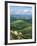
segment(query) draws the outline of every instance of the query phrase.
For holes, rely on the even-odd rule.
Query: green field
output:
[[[18,40],[23,39],[32,39],[32,20],[30,19],[31,20],[21,19],[12,20],[11,18],[10,27],[10,38],[11,40],[15,40],[20,39]]]

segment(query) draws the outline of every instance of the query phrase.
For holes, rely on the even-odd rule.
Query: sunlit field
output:
[[[14,13],[16,12],[16,10],[18,10],[19,9],[20,11],[21,12],[21,10],[23,9],[25,12],[26,10],[24,10],[24,8],[21,8],[21,10],[19,9],[20,7],[18,8],[18,7],[14,8],[15,12],[10,15],[10,38],[11,40],[20,40],[20,39],[32,39],[32,16],[31,13],[29,12],[29,14],[27,14],[27,13],[25,14],[25,13],[19,13],[19,14]],[[15,10],[15,9],[17,9]],[[30,10],[30,9],[29,9]],[[12,11],[13,12],[13,11]]]

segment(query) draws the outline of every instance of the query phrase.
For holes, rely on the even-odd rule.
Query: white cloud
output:
[[[32,10],[24,10],[24,13],[32,13]]]
[[[18,10],[17,9],[16,14],[31,14],[32,12],[32,10]]]

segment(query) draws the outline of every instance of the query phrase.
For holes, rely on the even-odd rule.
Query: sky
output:
[[[22,6],[10,6],[10,14],[13,15],[31,15],[32,13],[32,7]]]

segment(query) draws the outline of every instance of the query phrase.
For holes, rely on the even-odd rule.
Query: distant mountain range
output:
[[[10,14],[11,18],[22,19],[32,19],[32,15],[31,14],[29,15],[25,14],[27,15],[11,15]]]

